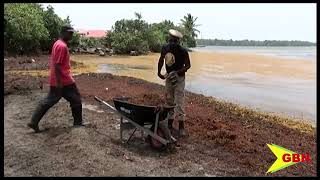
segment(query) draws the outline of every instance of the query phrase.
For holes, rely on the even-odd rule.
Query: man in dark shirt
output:
[[[185,77],[185,72],[191,67],[190,62],[188,51],[180,45],[180,39],[182,38],[182,34],[178,31],[171,29],[169,32],[169,43],[163,46],[159,60],[158,65],[158,75],[161,79],[165,79],[166,89],[166,101],[168,105],[175,105],[174,113],[169,113],[170,117],[168,123],[169,129],[174,130],[172,125],[175,117],[179,120],[179,136],[182,137],[188,135],[184,127],[185,116],[184,105],[184,99]],[[163,66],[165,60],[166,75],[162,75],[161,72]]]

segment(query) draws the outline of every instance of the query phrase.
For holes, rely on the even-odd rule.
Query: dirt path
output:
[[[241,174],[240,169],[234,162],[227,162],[222,157],[222,153],[226,156],[232,156],[220,148],[213,149],[205,145],[193,143],[191,138],[181,143],[178,153],[161,152],[157,152],[152,149],[139,138],[134,139],[130,146],[121,144],[119,140],[119,130],[116,128],[119,123],[119,117],[109,111],[98,112],[84,108],[84,115],[86,120],[90,122],[93,126],[86,128],[72,128],[72,119],[70,110],[66,101],[62,100],[49,111],[44,117],[40,125],[40,129],[45,129],[43,133],[36,134],[26,127],[26,124],[29,120],[37,102],[46,94],[45,90],[41,91],[35,91],[31,94],[25,95],[10,95],[5,97],[4,118],[5,130],[4,135],[5,139],[4,144],[4,171],[5,176],[214,176],[237,175]],[[84,102],[86,107],[88,107],[88,103]]]

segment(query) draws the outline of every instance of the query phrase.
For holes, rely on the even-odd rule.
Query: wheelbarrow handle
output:
[[[94,99],[100,102],[102,102],[104,101],[96,96],[94,96]]]
[[[115,108],[111,105],[101,99],[96,96],[94,96],[94,99],[98,101],[99,102],[104,104],[110,108],[114,111],[117,112],[116,108]]]

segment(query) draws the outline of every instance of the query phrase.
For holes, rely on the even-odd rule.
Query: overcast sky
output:
[[[78,4],[74,3],[67,4],[51,3],[42,3],[45,7],[49,4],[54,7],[55,11],[60,17],[65,18],[69,16],[75,28],[88,29],[96,29],[109,30],[116,21],[125,18],[134,18],[134,12],[140,12],[144,20],[150,23],[159,22],[166,19],[172,21],[176,24],[180,23],[180,19],[185,15],[189,13],[198,18],[197,23],[202,25],[197,28],[201,31],[198,38],[209,38],[241,40],[243,39],[256,40],[302,40],[316,42],[316,4],[303,4],[299,3],[293,4],[261,4],[239,4],[208,4],[202,3],[196,4],[186,3],[180,4],[152,3],[148,4],[144,3],[126,4],[94,4],[82,3]]]

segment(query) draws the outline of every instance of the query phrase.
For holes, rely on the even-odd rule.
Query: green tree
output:
[[[64,20],[59,17],[54,11],[54,9],[50,6],[47,7],[46,10],[39,4],[35,3],[23,4],[25,3],[12,3],[8,4],[5,4],[4,9],[4,51],[9,53],[16,54],[39,53],[41,50],[44,51],[50,50],[53,43],[60,35],[61,27],[66,24],[71,25],[71,21],[68,17]],[[79,41],[79,35],[75,33],[75,37],[73,39],[69,44],[73,47],[77,46]]]
[[[17,53],[21,54],[29,52],[30,53],[35,53],[41,49],[41,42],[46,42],[49,38],[49,33],[46,27],[45,28],[45,23],[42,16],[43,12],[40,5],[32,3],[28,4],[19,3],[14,3],[10,4],[4,4],[5,34],[5,51],[12,53]]]
[[[98,47],[103,47],[104,45],[104,40],[102,39],[95,38],[91,37],[87,38],[88,37],[81,37],[79,40],[79,47],[83,49]]]
[[[149,26],[148,33],[147,31],[148,38],[147,38],[150,51],[155,52],[160,52],[161,50],[162,45],[163,45],[167,42],[168,38],[168,33],[169,29],[177,29],[173,22],[166,20],[159,23],[154,23],[150,25]]]
[[[69,46],[71,51],[75,51],[75,50],[80,44],[80,33],[79,35],[76,31],[73,35],[73,37],[69,43]],[[63,22],[62,25],[63,26],[67,25],[73,27],[72,22],[73,21],[71,21],[69,16],[66,16],[68,17],[61,22]]]
[[[184,36],[183,42],[185,42],[186,46],[189,47],[194,47],[196,46],[196,42],[195,39],[197,36],[197,32],[199,33],[200,31],[195,28],[201,25],[196,24],[197,17],[195,17],[188,13],[188,14],[181,19],[181,31],[183,32]]]
[[[111,32],[110,33],[109,32],[105,41],[107,45],[108,46],[113,48],[114,52],[121,54],[127,54],[131,52],[129,51],[136,51],[140,53],[144,53],[149,50],[149,48],[147,38],[149,37],[147,33],[148,31],[148,25],[142,18],[141,14],[137,13],[135,13],[136,19],[123,19],[115,22],[115,24],[112,28]]]
[[[195,39],[196,35],[193,31],[197,32],[198,30],[194,28],[198,25],[194,24],[197,18],[191,17],[193,25],[191,26],[193,27],[192,31],[187,28],[190,26],[175,26],[173,22],[168,20],[165,20],[159,23],[147,24],[142,18],[141,13],[135,13],[135,19],[123,19],[116,21],[110,32],[108,34],[105,40],[106,47],[113,48],[115,53],[125,54],[131,51],[137,51],[142,53],[149,50],[153,52],[160,52],[163,45],[167,42],[168,38],[168,33],[169,29],[176,29],[182,32],[185,36],[182,41],[183,46],[191,47],[195,46]]]
[[[58,39],[60,34],[61,28],[64,23],[62,19],[56,14],[55,15],[54,9],[50,4],[45,12],[44,10],[43,17],[45,24],[45,26],[47,29],[49,33],[49,37],[48,41],[43,43],[42,49],[45,50],[50,50],[52,45],[54,41]]]
[[[65,25],[72,26],[71,21],[69,16],[67,16],[67,18],[63,20],[63,24]]]
[[[135,12],[135,15],[138,20],[141,20],[142,18],[142,17],[141,13]]]
[[[69,43],[70,50],[74,52],[77,47],[78,49],[78,47],[80,44],[80,37],[81,39],[80,35],[80,33],[79,35],[76,31],[73,35],[72,39]]]

